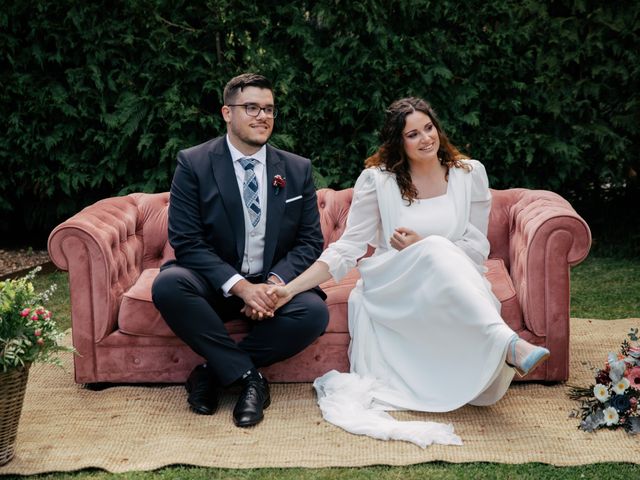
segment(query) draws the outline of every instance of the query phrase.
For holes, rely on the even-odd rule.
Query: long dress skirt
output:
[[[499,316],[499,303],[493,294],[489,283],[460,248],[444,237],[432,235],[400,251],[392,251],[359,261],[361,278],[349,297],[349,327],[352,340],[349,353],[352,374],[339,374],[332,372],[316,380],[315,384],[323,414],[329,420],[354,433],[372,434],[378,438],[395,438],[382,428],[381,420],[390,418],[377,416],[372,411],[405,409],[430,412],[444,412],[454,410],[467,404],[490,405],[505,395],[515,371],[506,365],[505,360],[508,344],[515,334]],[[459,443],[450,426],[444,426],[444,430],[434,435],[430,427],[426,439],[415,443]],[[325,412],[321,400],[326,400],[325,407],[332,411]],[[425,422],[391,422],[408,424]],[[399,427],[390,425],[391,432]]]

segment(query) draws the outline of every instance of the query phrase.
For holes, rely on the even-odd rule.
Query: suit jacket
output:
[[[175,251],[176,261],[179,265],[197,272],[205,278],[213,288],[218,289],[235,274],[240,272],[245,245],[245,232],[243,202],[226,140],[223,136],[179,152],[177,166],[170,191],[169,218],[169,241]],[[264,256],[263,281],[272,271],[287,282],[301,273],[316,260],[322,251],[323,241],[310,160],[266,145],[267,185],[261,186],[267,190],[267,211]],[[286,185],[277,193],[271,182],[276,174],[286,179]]]

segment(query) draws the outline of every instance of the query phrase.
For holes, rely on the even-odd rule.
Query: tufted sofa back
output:
[[[136,193],[129,195],[137,203],[138,213],[136,228],[136,235],[140,237],[143,241],[142,262],[142,269],[152,268],[156,268],[160,266],[168,260],[175,258],[174,251],[168,241],[168,216],[169,194],[168,192],[154,194]]]
[[[127,195],[138,208],[137,222],[135,228],[136,236],[142,240],[142,269],[157,268],[170,259],[176,258],[174,252],[168,241],[168,216],[169,192],[155,194],[137,193]],[[340,238],[344,231],[354,189],[334,190],[325,188],[317,192],[320,221],[324,239],[323,248]]]
[[[175,258],[174,252],[168,241],[168,217],[169,195],[168,191],[154,194],[136,193],[127,196],[137,207],[138,213],[135,228],[135,234],[142,242],[142,269],[157,268],[168,260]],[[317,198],[320,215],[320,221],[324,239],[323,248],[340,238],[344,231],[354,189],[334,190],[325,188],[318,191]]]
[[[128,196],[137,207],[138,211],[135,229],[136,235],[142,242],[142,269],[158,267],[168,260],[175,258],[174,252],[168,241],[168,216],[169,192],[152,194],[135,193]],[[512,226],[510,220],[513,208],[517,208],[518,201],[529,191],[522,189],[498,190],[491,189],[493,198],[488,235],[491,247],[491,257],[503,259],[509,269],[509,237]],[[317,198],[320,215],[320,222],[324,240],[323,249],[340,238],[345,229],[353,194],[353,188],[338,190],[324,188],[317,191]]]
[[[317,191],[318,206],[320,214],[320,222],[324,240],[323,249],[340,238],[346,227],[346,222],[350,207],[353,195],[353,189],[335,190],[325,188]]]

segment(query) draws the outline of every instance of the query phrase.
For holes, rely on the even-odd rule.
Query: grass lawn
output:
[[[136,472],[120,474],[111,474],[101,471],[83,471],[75,473],[39,475],[28,478],[59,480],[67,478],[77,480],[83,479],[107,480],[120,479],[143,480],[155,479],[164,480],[230,480],[331,480],[335,479],[362,480],[452,480],[456,479],[511,480],[515,479],[542,480],[592,479],[605,480],[628,480],[640,478],[640,466],[628,464],[599,464],[577,467],[556,467],[540,464],[507,465],[483,463],[461,464],[452,464],[441,462],[430,463],[399,467],[381,466],[354,468],[329,468],[319,469],[285,468],[254,469],[240,470],[188,467],[181,466],[164,468],[153,472]]]
[[[161,479],[241,479],[298,480],[327,479],[375,480],[460,479],[620,479],[626,480],[640,478],[640,465],[626,464],[599,464],[574,467],[556,467],[534,463],[515,465],[484,463],[450,464],[441,461],[401,467],[378,466],[357,468],[335,468],[313,469],[292,468],[282,469],[224,469],[178,466],[165,468],[152,472],[135,472],[123,474],[110,474],[102,471],[88,470],[67,474],[52,474],[33,476],[39,479],[133,479],[138,480]],[[603,257],[591,257],[572,270],[572,302],[571,317],[608,319],[629,318],[640,318],[640,259],[618,259]],[[49,308],[64,327],[70,326],[70,316],[67,274],[58,272],[42,276],[37,279],[37,287],[43,288],[52,283],[57,283],[58,289]]]
[[[571,283],[571,317],[606,319],[640,318],[640,259],[631,260],[627,259],[588,257],[584,262],[572,269]]]

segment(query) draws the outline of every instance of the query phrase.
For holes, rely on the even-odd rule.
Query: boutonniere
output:
[[[284,188],[286,185],[286,179],[280,175],[275,175],[272,182],[272,185],[275,189],[275,195],[278,195],[281,188]]]

